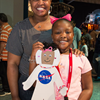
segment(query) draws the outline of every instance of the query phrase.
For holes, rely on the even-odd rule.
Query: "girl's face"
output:
[[[64,21],[65,20],[61,20],[55,23],[53,28],[52,31],[52,37],[53,41],[58,47],[61,53],[67,53],[69,50],[71,43],[72,45],[74,35],[73,31],[73,27],[70,22]]]
[[[51,2],[51,0],[30,0],[31,7],[34,14],[38,16],[43,16],[47,15],[50,8]]]
[[[81,40],[81,44],[85,44],[85,39],[82,38]]]
[[[88,32],[84,29],[81,30],[83,33],[84,34]]]

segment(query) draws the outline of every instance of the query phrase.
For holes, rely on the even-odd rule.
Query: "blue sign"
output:
[[[43,84],[47,84],[51,82],[52,78],[52,76],[55,74],[51,74],[49,71],[45,70],[43,70],[39,73],[38,77],[39,81]]]

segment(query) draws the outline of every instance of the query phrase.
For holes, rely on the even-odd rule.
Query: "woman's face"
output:
[[[51,5],[51,0],[30,0],[31,7],[33,12],[34,12],[35,15],[39,16],[43,16],[47,15]]]
[[[53,41],[58,47],[62,54],[63,53],[64,53],[69,50],[71,43],[72,45],[74,35],[73,30],[73,26],[70,24],[71,23],[63,20],[59,20],[61,21],[56,22],[52,30],[52,37]]]

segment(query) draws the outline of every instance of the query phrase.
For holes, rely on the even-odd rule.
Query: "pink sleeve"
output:
[[[88,57],[83,56],[82,57],[81,56],[83,65],[82,74],[83,74],[93,69],[92,68],[92,67],[88,59],[86,58]]]

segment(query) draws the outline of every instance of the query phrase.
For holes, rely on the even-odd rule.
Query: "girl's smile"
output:
[[[53,27],[52,31],[52,35],[53,41],[58,47],[61,53],[67,53],[69,50],[71,43],[72,45],[74,33],[73,32],[73,27],[70,22],[69,22],[65,20],[60,20],[56,22]]]

